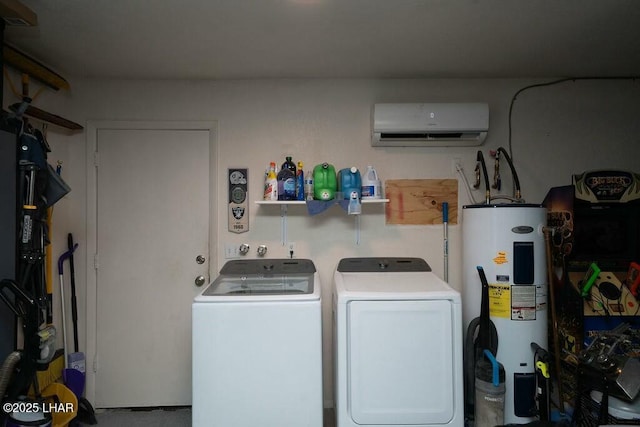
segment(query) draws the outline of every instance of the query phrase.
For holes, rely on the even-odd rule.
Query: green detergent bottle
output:
[[[337,188],[337,179],[334,166],[325,162],[315,166],[313,170],[314,190],[314,198],[317,200],[330,200],[334,199]]]

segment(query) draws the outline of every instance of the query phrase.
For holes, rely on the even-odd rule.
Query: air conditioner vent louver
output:
[[[435,140],[442,139],[458,139],[464,137],[470,137],[476,134],[465,134],[460,132],[458,133],[381,133],[380,136],[381,139],[431,139]]]
[[[489,114],[488,105],[484,103],[443,103],[439,104],[375,104],[373,114],[372,146],[469,146],[480,145],[484,142],[488,129]]]

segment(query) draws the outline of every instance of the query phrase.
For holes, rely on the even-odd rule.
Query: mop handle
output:
[[[65,252],[59,257],[58,262],[58,267],[60,286],[61,310],[62,319],[63,341],[64,367],[69,368],[69,363],[67,355],[68,353],[67,341],[66,324],[65,303],[64,290],[63,264],[66,259],[70,257],[73,252],[77,247],[77,243],[74,247]]]
[[[59,275],[63,275],[63,264],[66,259],[68,259],[77,248],[79,244],[75,244],[72,248],[62,254],[61,255],[58,260],[58,271]]]
[[[444,239],[443,245],[444,257],[444,281],[448,283],[448,203],[443,201],[442,206],[443,219]]]

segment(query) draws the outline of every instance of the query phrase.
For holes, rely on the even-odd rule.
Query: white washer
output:
[[[464,426],[462,359],[462,315],[460,294],[435,275],[424,260],[417,258],[347,258],[341,260],[335,272],[333,301],[335,368],[335,403],[337,427],[446,426]]]
[[[308,427],[323,427],[322,377],[321,286],[314,264],[310,260],[298,259],[231,260],[225,264],[216,280],[195,299],[192,307],[193,339],[193,368],[192,427],[280,427],[285,426]]]

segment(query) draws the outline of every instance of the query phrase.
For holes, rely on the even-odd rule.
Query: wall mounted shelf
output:
[[[287,207],[290,205],[308,205],[309,212],[315,211],[314,215],[318,214],[334,205],[338,205],[343,207],[341,202],[348,202],[348,200],[335,200],[325,201],[316,200],[307,202],[308,201],[274,201],[269,201],[261,200],[254,202],[258,205],[276,205],[280,206],[281,214],[281,243],[283,246],[287,244],[288,240],[287,233],[287,219],[288,211]],[[361,214],[355,214],[355,244],[359,246],[360,240],[360,218]],[[388,203],[390,199],[362,199],[361,204],[363,205]]]
[[[260,200],[255,202],[256,204],[261,205],[304,205],[308,203],[305,201],[292,200],[288,201],[278,201],[274,200],[272,201]],[[390,199],[362,199],[361,202],[363,204],[373,204],[388,203]],[[323,201],[317,200],[309,202],[313,203],[339,204],[337,200]]]

